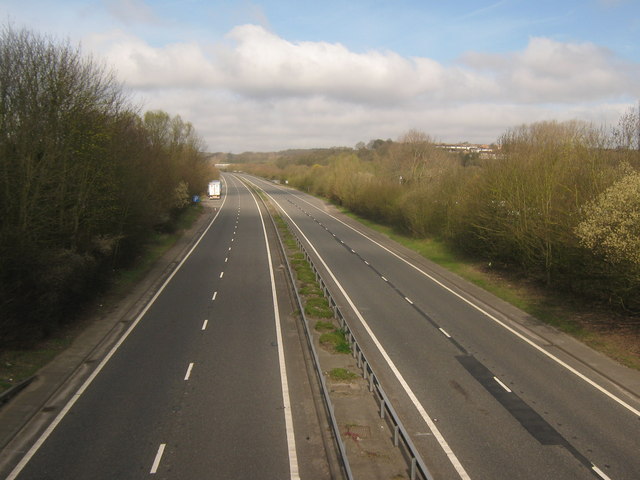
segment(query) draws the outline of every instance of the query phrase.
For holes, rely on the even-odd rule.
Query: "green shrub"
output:
[[[331,348],[338,353],[350,353],[351,349],[349,344],[346,339],[345,332],[340,329],[335,329],[334,331],[325,333],[322,334],[319,339],[320,344],[324,345]]]
[[[333,312],[329,306],[328,301],[323,297],[311,297],[306,299],[305,304],[305,313],[313,317],[320,318],[333,318]]]

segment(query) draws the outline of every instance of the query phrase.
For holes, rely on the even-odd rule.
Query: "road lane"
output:
[[[640,471],[638,455],[638,418],[633,411],[612,400],[571,372],[474,308],[359,234],[327,215],[324,207],[315,199],[260,181],[311,240],[337,276],[424,406],[439,420],[438,425],[472,478],[582,478],[586,477],[637,478]],[[417,444],[424,445],[427,457],[433,456],[432,445],[419,422],[412,421]],[[399,389],[386,386],[403,406],[404,415],[410,410]],[[434,457],[437,469],[447,476],[450,472]],[[383,373],[386,383],[397,385],[397,379]],[[507,393],[493,377],[512,390]]]
[[[164,478],[298,478],[295,441],[287,437],[295,431],[285,415],[309,409],[308,379],[305,369],[290,369],[294,409],[283,396],[283,358],[296,362],[298,353],[281,350],[295,344],[295,339],[282,340],[278,328],[272,281],[265,242],[265,232],[256,201],[245,186],[230,178],[225,189],[224,203],[214,224],[142,316],[139,322],[94,379],[74,401],[68,412],[24,467],[14,473],[17,478]],[[307,436],[319,434],[318,414],[300,418],[296,429]],[[301,469],[316,478],[328,478],[326,462],[315,458],[312,466],[302,464]],[[321,460],[323,452],[315,449]]]

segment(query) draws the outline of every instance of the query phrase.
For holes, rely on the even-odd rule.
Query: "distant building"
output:
[[[490,145],[484,144],[471,144],[467,143],[457,144],[446,144],[437,144],[436,147],[449,151],[453,152],[464,153],[475,153],[479,154],[480,158],[487,159],[496,158],[497,153]]]

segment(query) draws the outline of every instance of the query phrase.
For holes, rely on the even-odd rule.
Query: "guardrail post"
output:
[[[411,461],[410,478],[411,480],[415,480],[416,470],[416,458],[414,457],[412,457]]]
[[[384,419],[385,413],[385,407],[386,403],[384,398],[381,398],[380,403],[380,415],[381,419]]]
[[[399,429],[398,425],[394,425],[394,438],[393,442],[395,447],[398,447],[398,443]]]

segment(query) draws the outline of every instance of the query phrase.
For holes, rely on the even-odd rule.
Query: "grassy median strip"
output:
[[[316,279],[316,276],[305,256],[300,250],[296,241],[290,231],[286,222],[278,215],[274,213],[274,220],[280,231],[282,239],[288,249],[289,260],[293,270],[295,271],[298,283],[297,289],[303,303],[305,314],[313,320],[317,320],[315,324],[315,329],[322,333],[319,339],[320,345],[335,353],[351,353],[351,347],[346,339],[344,331],[335,326],[333,322],[320,319],[334,319],[334,314],[324,293]]]
[[[355,380],[361,376],[345,368],[335,368],[329,371],[329,376],[333,381],[351,382]]]
[[[340,329],[334,328],[334,330],[329,332],[323,333],[320,337],[319,341],[321,345],[330,350],[336,353],[344,353],[346,354],[351,353],[351,348],[346,338],[344,330]]]

